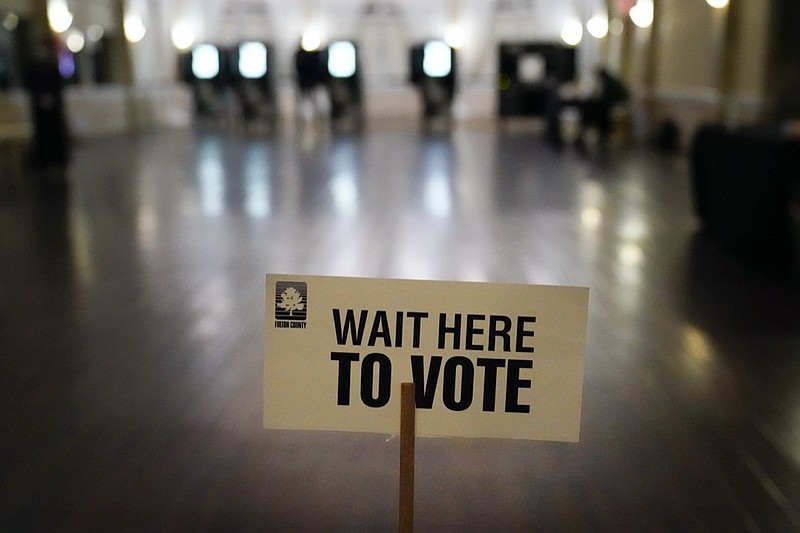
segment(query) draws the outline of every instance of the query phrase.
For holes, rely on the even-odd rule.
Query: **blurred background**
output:
[[[630,131],[639,141],[652,135],[667,121],[677,127],[678,141],[685,147],[699,124],[714,120],[737,125],[797,116],[798,102],[797,3],[778,0],[723,1],[575,0],[554,3],[534,0],[456,0],[410,1],[307,0],[291,2],[264,0],[177,0],[159,3],[143,0],[3,0],[0,4],[0,119],[5,131],[14,125],[23,137],[28,109],[25,100],[25,72],[35,49],[32,45],[50,32],[64,82],[69,131],[77,138],[165,125],[188,125],[197,111],[192,95],[203,112],[235,116],[273,113],[280,118],[292,117],[304,103],[296,65],[298,47],[327,55],[333,45],[334,64],[346,71],[326,76],[339,80],[358,77],[358,89],[327,84],[325,109],[344,113],[342,98],[354,100],[369,120],[417,116],[424,103],[414,88],[420,85],[410,58],[411,49],[438,39],[454,49],[452,115],[459,121],[482,120],[512,113],[502,99],[523,99],[556,73],[559,81],[585,85],[598,65],[607,68],[632,89]],[[552,46],[548,65],[536,63],[544,55],[518,47],[535,44]],[[511,59],[523,58],[519,72],[499,51],[517,45]],[[245,56],[239,54],[240,45],[253,42]],[[250,60],[256,70],[243,74]],[[350,43],[354,48],[336,47],[337,42]],[[556,57],[564,48],[572,56]],[[553,61],[568,62],[554,68]]]
[[[800,0],[0,0],[0,531],[390,531],[396,528],[399,442],[393,435],[263,430],[264,273],[282,273],[587,286],[591,288],[580,442],[575,444],[484,439],[418,439],[416,526],[419,531],[800,531],[800,186]]]

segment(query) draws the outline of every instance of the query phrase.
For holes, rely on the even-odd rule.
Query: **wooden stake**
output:
[[[400,440],[400,465],[399,488],[399,532],[404,533],[413,533],[414,505],[415,442],[415,388],[413,383],[401,383],[401,417]]]

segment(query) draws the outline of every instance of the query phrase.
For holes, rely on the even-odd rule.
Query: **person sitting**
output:
[[[563,141],[561,135],[561,122],[563,110],[567,108],[572,108],[577,110],[581,118],[576,142],[579,146],[583,146],[585,133],[591,129],[596,130],[598,137],[598,146],[604,147],[610,137],[613,111],[615,107],[628,100],[629,94],[624,84],[613,76],[605,68],[600,68],[595,72],[596,78],[586,96],[580,96],[584,91],[579,88],[573,88],[567,92],[566,87],[559,87],[552,90],[547,109],[547,121],[546,138],[559,148]]]
[[[599,146],[605,146],[610,136],[612,123],[612,114],[615,107],[623,103],[629,99],[629,92],[622,82],[613,76],[605,68],[601,68],[596,71],[597,82],[593,94],[588,98],[582,101],[579,105],[582,116],[581,123],[581,131],[582,135],[589,128],[594,128],[597,132]]]

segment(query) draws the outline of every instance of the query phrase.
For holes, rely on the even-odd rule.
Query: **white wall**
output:
[[[169,3],[158,0],[127,0],[126,16],[140,16],[144,23],[147,31],[141,41],[129,44],[133,66],[133,78],[136,86],[159,86],[168,84],[176,79],[176,52],[171,42],[170,31],[172,24],[172,15]]]
[[[758,120],[764,105],[765,80],[769,62],[769,23],[773,0],[747,0],[720,10],[712,9],[705,1],[683,0],[661,0],[657,9],[656,56],[655,75],[652,81],[653,104],[651,122],[655,126],[662,118],[677,121],[684,146],[688,145],[697,127],[704,123],[726,121],[732,124],[752,123]],[[730,24],[729,10],[734,7],[740,11]],[[732,62],[725,71],[726,45]],[[725,31],[732,32],[733,39],[726,39]]]
[[[497,45],[505,41],[560,41],[560,29],[569,18],[578,16],[584,23],[605,0],[352,0],[67,0],[74,17],[73,27],[84,32],[92,24],[100,24],[108,34],[119,39],[122,31],[122,4],[126,14],[141,17],[147,31],[140,42],[126,44],[130,57],[136,103],[129,102],[132,92],[110,87],[103,88],[77,87],[70,89],[73,117],[79,131],[106,131],[126,122],[131,127],[130,113],[117,107],[138,108],[165,95],[174,95],[177,110],[185,107],[184,93],[176,92],[178,50],[172,45],[171,30],[178,23],[186,23],[195,32],[195,42],[211,42],[227,47],[248,39],[270,42],[273,46],[272,67],[277,67],[282,101],[293,102],[294,75],[293,58],[303,32],[313,25],[319,33],[324,45],[334,39],[350,39],[359,43],[369,112],[375,113],[414,108],[416,94],[408,85],[409,47],[428,39],[443,38],[450,25],[458,25],[463,31],[466,44],[458,51],[459,99],[456,104],[457,117],[492,116],[497,68]],[[578,55],[580,73],[591,71],[598,56],[598,43],[585,32]],[[31,5],[23,0],[0,0],[0,8],[13,9],[24,15]],[[92,109],[92,100],[101,102],[112,120],[104,121]],[[384,111],[381,102],[395,102]]]
[[[141,16],[147,30],[143,40],[130,46],[135,85],[163,84],[175,78],[177,53],[171,42],[170,30],[178,22],[186,23],[195,31],[197,41],[231,45],[246,39],[268,41],[276,48],[276,65],[284,79],[293,77],[293,56],[303,32],[310,26],[316,27],[325,43],[337,39],[352,39],[360,44],[367,87],[399,86],[406,83],[409,46],[431,38],[443,38],[449,26],[456,24],[462,28],[466,41],[458,53],[460,76],[463,84],[493,85],[497,67],[497,44],[502,41],[517,40],[559,41],[561,27],[571,17],[580,17],[584,22],[604,0],[377,0],[67,0],[74,17],[73,27],[85,32],[90,24],[100,24],[110,34],[119,33],[121,24],[119,2],[125,2],[126,13]],[[578,55],[581,71],[591,70],[597,56],[597,43],[586,33]],[[30,9],[30,3],[23,0],[0,0],[0,8],[15,9],[22,13]]]
[[[392,3],[385,0],[371,3],[378,7],[370,13],[365,12],[369,2],[365,0],[327,0],[309,1],[287,0],[184,0],[172,3],[174,20],[183,19],[195,25],[198,40],[226,45],[250,38],[271,42],[275,48],[282,76],[292,77],[292,58],[304,29],[312,25],[316,27],[324,42],[337,39],[355,39],[360,45],[367,87],[405,84],[408,65],[408,47],[429,38],[443,38],[448,27],[455,23],[461,26],[466,38],[466,44],[458,53],[461,82],[483,85],[493,85],[497,67],[497,44],[502,41],[519,40],[560,41],[561,28],[568,18],[576,16],[586,20],[596,5],[604,5],[604,0],[509,0],[494,2],[483,0],[403,0]],[[596,56],[596,44],[586,33],[579,58]],[[583,70],[590,70],[593,65],[582,65]]]

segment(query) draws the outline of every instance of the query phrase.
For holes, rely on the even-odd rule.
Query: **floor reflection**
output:
[[[272,171],[272,164],[268,148],[265,143],[255,141],[245,144],[243,156],[243,174],[245,186],[245,212],[254,219],[260,219],[269,215],[272,207],[271,187]]]
[[[420,165],[420,176],[424,183],[423,188],[423,202],[427,212],[437,218],[449,218],[453,207],[452,191],[453,163],[453,150],[448,138],[433,137],[423,147]]]
[[[197,147],[196,166],[196,177],[200,198],[200,207],[205,216],[216,217],[222,214],[224,210],[225,189],[226,183],[224,154],[222,142],[218,137],[209,135],[200,140]]]
[[[359,208],[359,185],[358,174],[360,170],[359,151],[360,147],[354,139],[346,138],[332,144],[330,152],[330,169],[331,175],[329,185],[329,191],[332,198],[334,209],[341,215],[348,217],[358,214]]]

